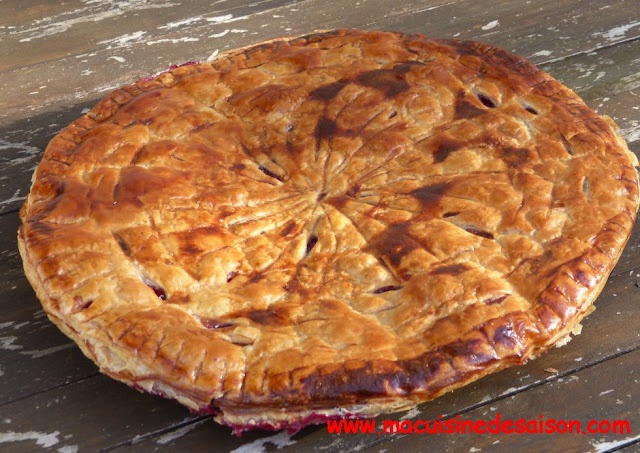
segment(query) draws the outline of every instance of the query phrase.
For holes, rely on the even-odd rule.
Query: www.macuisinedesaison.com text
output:
[[[470,433],[489,434],[507,433],[524,434],[548,434],[557,433],[580,434],[597,434],[602,433],[627,434],[631,433],[629,420],[593,420],[583,423],[578,420],[559,420],[551,418],[545,419],[542,414],[536,419],[519,419],[515,420],[501,419],[500,413],[496,413],[496,417],[491,421],[479,420],[463,420],[460,415],[446,420],[441,416],[436,420],[383,420],[381,430],[374,420],[327,420],[327,429],[330,434],[462,434]]]

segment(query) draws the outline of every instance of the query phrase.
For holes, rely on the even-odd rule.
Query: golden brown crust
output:
[[[610,120],[599,117],[570,90],[523,59],[491,45],[395,33],[343,30],[266,43],[232,52],[213,62],[183,66],[115,91],[52,140],[34,176],[34,184],[21,212],[20,249],[28,276],[51,319],[110,376],[143,389],[175,398],[194,409],[220,408],[223,423],[278,428],[327,416],[368,415],[410,407],[499,369],[528,360],[564,338],[590,309],[628,239],[638,206],[636,162]]]

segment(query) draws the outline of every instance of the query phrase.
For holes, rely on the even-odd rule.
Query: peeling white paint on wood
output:
[[[541,51],[536,52],[531,55],[531,57],[542,56],[550,56],[552,53],[552,51],[548,50],[539,50]]]
[[[32,146],[25,142],[11,142],[0,138],[0,152],[8,151],[11,152],[10,157],[4,157],[8,161],[2,165],[20,165],[30,161],[39,155],[40,151],[38,148]],[[18,155],[15,157],[11,155],[14,153]],[[3,152],[3,157],[6,156]]]
[[[620,447],[627,444],[640,439],[640,435],[632,437],[608,442],[607,441],[593,442],[592,441],[591,446],[595,448],[594,453],[602,453],[616,449],[616,447]]]
[[[606,32],[595,33],[594,36],[601,36],[609,40],[616,40],[621,37],[622,37],[631,29],[635,27],[640,26],[640,20],[626,25],[615,27],[611,29]]]
[[[4,337],[0,337],[0,350],[17,350],[22,349],[22,346],[14,344],[13,343],[19,338],[15,336],[6,336]]]
[[[206,419],[182,427],[161,436],[157,438],[155,442],[162,445],[169,443],[183,436],[189,432],[193,430],[199,426],[205,423],[211,423],[211,420]]]
[[[630,121],[629,126],[624,128],[620,130],[620,132],[627,142],[630,143],[640,140],[640,121]]]
[[[416,407],[413,408],[406,412],[406,414],[399,418],[399,420],[403,420],[401,421],[412,419],[417,417],[421,414],[420,410]]]
[[[481,27],[482,30],[490,30],[494,28],[499,25],[499,21],[498,20],[494,20]]]
[[[62,350],[70,349],[75,347],[75,343],[69,343],[63,345],[47,348],[42,350],[38,350],[20,351],[20,354],[29,356],[32,358],[39,358],[48,355],[53,354]]]
[[[145,31],[137,31],[133,33],[126,34],[107,40],[100,41],[96,44],[108,44],[107,50],[122,47],[128,46],[132,43],[138,42],[148,33]]]
[[[24,30],[10,32],[10,34],[29,35],[19,40],[21,42],[27,42],[32,40],[46,37],[57,34],[63,33],[75,25],[90,22],[99,22],[108,19],[115,18],[124,14],[143,10],[165,8],[178,5],[176,3],[164,1],[155,2],[151,3],[145,0],[127,0],[129,1],[107,2],[98,2],[87,5],[97,5],[78,9],[74,11],[67,11],[57,15],[34,21]]]
[[[7,432],[0,432],[0,444],[5,443],[9,443],[25,441],[35,441],[35,444],[43,448],[49,448],[59,443],[58,437],[60,433],[58,430],[51,433],[46,433],[34,431],[20,432],[9,431]]]
[[[173,39],[165,38],[152,41],[147,41],[146,44],[149,45],[153,45],[163,43],[170,43],[175,44],[183,42],[195,42],[199,41],[199,38],[196,38],[184,37],[182,38],[177,38]]]
[[[282,431],[277,434],[267,437],[255,440],[231,451],[230,453],[265,453],[268,444],[272,444],[278,449],[290,446],[296,443],[286,431]]]

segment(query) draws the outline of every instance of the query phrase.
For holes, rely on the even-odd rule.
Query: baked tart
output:
[[[591,309],[631,232],[638,205],[637,162],[611,120],[595,113],[573,92],[524,59],[488,44],[397,33],[341,30],[261,43],[222,55],[212,62],[187,64],[116,90],[62,131],[48,145],[20,215],[19,245],[26,273],[50,319],[107,375],[141,390],[175,399],[193,410],[216,413],[216,420],[239,431],[255,428],[292,429],[333,417],[368,417],[409,408],[503,368],[522,363],[566,339]]]

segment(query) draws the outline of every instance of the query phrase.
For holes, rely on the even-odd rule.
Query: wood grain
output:
[[[163,400],[128,389],[123,385],[102,375],[65,386],[58,387],[48,392],[36,394],[27,399],[0,406],[0,432],[37,432],[42,437],[49,434],[54,451],[66,446],[69,450],[74,446],[81,451],[98,451],[125,441],[132,442],[138,438],[161,432],[171,426],[175,426],[193,419],[186,409],[167,400]],[[33,452],[37,446],[33,439],[28,439],[7,445],[12,451]],[[136,417],[140,413],[145,413],[145,417]]]
[[[465,39],[481,39],[504,47],[539,63],[561,59],[571,55],[586,53],[640,36],[640,9],[632,6],[633,0],[609,0],[603,5],[599,0],[539,0],[532,6],[522,7],[519,2],[500,0],[488,9],[485,3],[472,0],[433,0],[429,1],[409,0],[400,6],[385,0],[358,1],[346,7],[341,1],[307,0],[259,12],[239,8],[232,13],[222,15],[190,14],[183,21],[203,17],[172,27],[181,20],[148,19],[155,16],[156,10],[138,12],[153,23],[117,20],[109,39],[94,41],[95,27],[73,27],[65,34],[31,39],[53,44],[58,50],[57,58],[8,68],[0,72],[0,88],[6,95],[0,117],[22,118],[70,99],[69,79],[73,80],[73,97],[78,100],[93,98],[109,89],[164,69],[173,63],[207,59],[217,50],[221,51],[280,36],[302,34],[317,29],[349,27],[391,29],[410,33],[419,32],[438,37],[454,36]],[[28,54],[31,41],[21,42],[3,46],[10,55]],[[95,44],[91,52],[75,51],[78,40]],[[4,34],[15,33],[0,38],[13,37],[18,31],[10,30]],[[209,20],[230,15],[230,18]],[[16,77],[21,81],[16,88]]]
[[[638,439],[637,428],[640,417],[640,400],[631,396],[638,390],[640,375],[640,350],[636,350],[605,362],[579,371],[573,374],[555,379],[542,386],[538,386],[479,408],[466,412],[461,419],[493,421],[498,413],[503,420],[538,420],[541,414],[545,420],[578,420],[584,433],[565,434],[525,435],[503,434],[428,435],[429,449],[442,450],[450,446],[457,451],[469,451],[473,448],[484,451],[519,451],[525,448],[531,451],[569,451],[592,452],[601,451],[603,447],[614,448]],[[605,433],[592,434],[585,431],[590,420],[628,421],[632,431],[623,434]],[[425,445],[426,437],[418,435],[398,435],[393,444],[396,451],[415,451]],[[630,371],[627,373],[619,373],[620,368]],[[553,444],[553,450],[548,448]]]
[[[17,77],[17,73],[10,71],[0,71],[0,90],[4,79],[9,93],[4,113],[0,112],[0,213],[17,209],[23,201],[28,189],[31,174],[48,142],[59,129],[81,115],[82,111],[97,103],[97,96],[123,84],[167,67],[171,62],[181,62],[187,59],[206,59],[214,45],[203,49],[199,41],[192,44],[187,51],[179,42],[166,49],[159,47],[150,52],[144,41],[133,40],[117,48],[132,55],[114,75],[111,71],[97,71],[86,76],[72,73],[88,65],[99,67],[119,62],[108,58],[113,49],[96,50],[92,60],[78,61],[65,58],[56,61],[71,66],[65,69],[80,87],[70,90],[66,76],[49,79],[47,88],[39,91],[32,96],[25,93],[26,85],[18,90],[8,88]],[[549,55],[536,55],[535,48],[518,48],[519,40],[513,40],[512,31],[498,28],[487,30],[467,24],[464,37],[470,39],[484,39],[516,51],[535,62],[543,62],[542,67],[572,88],[602,114],[608,114],[618,122],[627,139],[632,142],[640,139],[640,124],[637,118],[626,114],[639,104],[635,90],[638,86],[637,61],[640,52],[640,40],[631,40],[623,45],[610,47],[604,39],[599,42],[602,47],[595,51],[557,60],[553,63],[543,64]],[[404,17],[411,25],[425,14],[422,31],[438,36],[446,36],[448,32],[444,25],[448,8],[462,8],[461,2],[431,1],[413,14],[408,15],[405,9],[418,6],[410,3],[381,19],[381,28],[392,28],[392,24],[382,27],[384,23]],[[544,15],[536,9],[525,9],[520,15],[520,21],[528,26],[527,33],[535,35],[544,26],[557,29],[564,22],[569,21],[571,10],[566,8],[566,2],[550,2],[548,7],[555,6],[557,15],[552,17],[546,9]],[[244,21],[258,21],[250,26],[261,28],[258,35],[234,33],[225,35],[225,44],[218,50],[247,44],[266,38],[277,36],[268,33],[268,27],[258,27],[262,13],[249,16]],[[306,8],[311,15],[319,7],[309,0],[300,5],[291,5],[275,9],[278,21],[295,24],[291,17]],[[570,42],[577,47],[581,35],[575,34],[563,41],[549,37],[549,47],[559,45],[555,52],[563,52],[574,47],[560,45]],[[36,74],[46,63],[19,69],[21,83],[40,76]],[[356,26],[344,23],[345,18],[337,14],[327,27]],[[197,20],[182,31],[183,37],[192,27],[209,31],[218,24],[196,27]],[[305,29],[292,29],[279,34],[305,33]],[[632,39],[635,28],[631,27],[624,36]],[[476,20],[488,11],[474,11]],[[362,24],[377,29],[376,23]],[[157,55],[165,59],[158,66]],[[174,36],[177,30],[163,36]],[[593,4],[589,14],[595,15]],[[131,67],[131,61],[138,61],[137,65]],[[50,67],[46,73],[56,70]],[[410,28],[403,31],[418,31]]]

